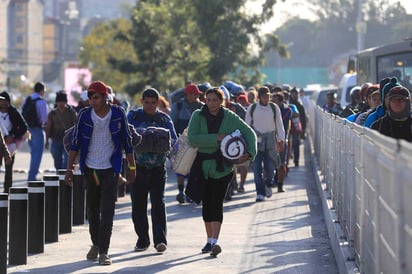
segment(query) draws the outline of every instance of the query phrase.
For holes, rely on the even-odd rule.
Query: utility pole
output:
[[[357,37],[357,50],[358,52],[364,49],[364,39],[366,32],[366,22],[364,21],[362,8],[363,6],[363,0],[358,0],[358,12],[356,25]]]

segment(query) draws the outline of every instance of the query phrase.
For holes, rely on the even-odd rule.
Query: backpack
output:
[[[253,129],[253,114],[256,108],[256,103],[255,103],[250,106],[251,110],[250,112],[251,120],[251,125],[250,125]],[[272,109],[274,117],[275,125],[276,123],[276,108],[274,104],[275,103],[270,102],[268,103]]]
[[[32,99],[31,96],[28,96],[22,109],[22,114],[29,128],[40,127],[41,127],[41,124],[39,120],[37,115],[36,102],[42,98],[40,98]]]

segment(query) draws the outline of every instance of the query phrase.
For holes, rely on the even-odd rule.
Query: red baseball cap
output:
[[[96,82],[92,82],[87,89],[88,92],[94,92],[106,95],[108,94],[108,90],[106,84],[104,82],[100,81],[94,81]]]
[[[197,86],[198,85],[192,84],[190,84],[185,87],[184,92],[187,94],[194,94],[198,95],[202,94],[202,93]]]

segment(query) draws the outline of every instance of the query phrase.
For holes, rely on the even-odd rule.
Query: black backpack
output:
[[[32,99],[31,96],[28,96],[22,109],[22,114],[29,128],[37,127],[41,127],[41,124],[38,118],[37,114],[36,105],[36,101],[40,100],[41,98]]]

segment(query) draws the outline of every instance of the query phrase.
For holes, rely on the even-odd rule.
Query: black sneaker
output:
[[[216,244],[212,245],[212,246],[210,254],[212,256],[216,256],[222,252],[222,251],[221,247],[217,244]]]
[[[177,201],[181,204],[185,203],[185,195],[183,193],[179,193],[176,197],[176,201]]]
[[[210,253],[212,251],[212,247],[211,243],[207,243],[201,250],[202,253]]]
[[[89,251],[86,256],[87,258],[87,260],[97,260],[99,252],[99,250],[98,246],[94,245],[92,245]]]
[[[145,246],[141,245],[136,245],[134,249],[135,252],[140,252],[144,251],[148,249],[149,245]]]

